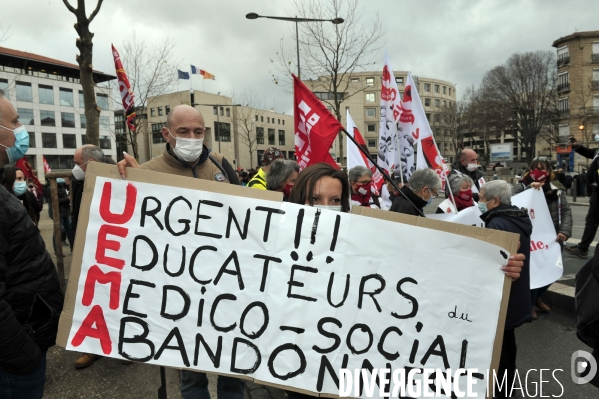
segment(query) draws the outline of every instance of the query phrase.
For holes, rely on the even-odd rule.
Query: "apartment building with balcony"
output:
[[[369,151],[374,158],[377,154],[378,146],[380,115],[380,98],[382,71],[372,71],[368,72],[357,72],[348,77],[349,83],[345,92],[335,94],[324,89],[327,85],[325,76],[314,80],[303,80],[304,84],[313,91],[318,98],[332,111],[331,103],[335,95],[343,99],[341,117],[341,123],[346,126],[346,111],[349,110],[351,116],[363,136]],[[447,135],[443,124],[444,110],[456,102],[456,92],[455,85],[445,80],[412,75],[415,83],[436,141],[442,156],[450,162],[454,160],[456,152],[453,144]],[[340,154],[339,138],[334,142],[330,153],[345,166],[347,157],[347,139],[344,139],[343,158]],[[402,98],[407,76],[407,71],[393,71]]]
[[[73,156],[75,149],[85,143],[86,120],[84,113],[83,94],[79,78],[79,66],[33,53],[0,47],[0,88],[17,110],[21,122],[29,131],[30,141],[27,157],[40,180],[44,180],[43,158],[45,158],[52,170],[69,170],[73,168]],[[108,157],[116,158],[116,147],[113,133],[114,117],[109,99],[109,89],[98,85],[117,78],[99,71],[94,71],[93,75],[95,83],[96,99],[98,105],[102,110],[100,116],[100,146]]]
[[[579,170],[582,166],[587,164],[587,160],[576,154],[567,144],[567,136],[574,135],[580,143],[597,148],[597,143],[594,139],[594,135],[599,133],[599,31],[588,31],[574,33],[555,40],[552,45],[557,50],[557,91],[559,142],[555,149],[560,165],[565,165],[570,170]]]

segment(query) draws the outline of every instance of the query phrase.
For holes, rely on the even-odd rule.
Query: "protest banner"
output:
[[[533,289],[543,287],[557,281],[563,274],[563,264],[560,245],[556,240],[557,235],[545,197],[542,190],[528,189],[512,197],[512,204],[521,207],[528,209],[533,228],[531,236],[530,251],[530,288]]]
[[[448,222],[480,227],[485,227],[485,224],[480,217],[481,213],[477,206],[471,206],[473,207],[466,208],[462,210],[457,213],[443,213],[437,214],[427,215],[427,218]]]
[[[88,167],[70,278],[57,342],[68,349],[158,365],[236,376],[317,396],[338,396],[339,370],[401,368],[477,369],[475,391],[484,398],[488,370],[498,366],[509,287],[500,267],[517,247],[518,235],[357,207],[351,215],[281,202],[281,194],[140,170],[128,170],[128,180],[121,179],[115,166],[93,163]],[[438,250],[430,243],[442,243]],[[462,389],[467,382],[459,380]]]

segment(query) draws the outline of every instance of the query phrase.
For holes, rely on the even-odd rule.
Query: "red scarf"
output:
[[[473,206],[473,198],[472,191],[470,188],[469,190],[463,191],[458,192],[454,197],[455,202],[457,210],[460,211],[466,208]]]
[[[351,199],[354,201],[358,202],[363,206],[369,206],[372,195],[372,182],[364,184],[358,184],[356,188],[356,194],[352,194]]]

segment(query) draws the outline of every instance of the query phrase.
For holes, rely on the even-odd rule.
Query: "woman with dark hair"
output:
[[[39,221],[39,215],[43,205],[38,201],[33,193],[29,191],[24,174],[20,169],[8,165],[4,167],[4,172],[0,178],[0,182],[7,190],[15,195],[21,202],[24,206],[32,220],[37,226]]]
[[[529,166],[529,172],[524,175],[520,182],[515,185],[513,189],[514,195],[531,188],[543,191],[552,219],[556,234],[556,240],[563,251],[564,242],[571,238],[573,221],[571,209],[567,199],[565,187],[557,180],[555,180],[551,165],[547,160],[537,158],[533,160]],[[545,313],[550,312],[550,307],[541,301],[541,296],[546,292],[550,285],[531,290],[532,310],[533,318],[537,319],[537,313],[534,307],[536,305],[539,310]]]
[[[350,208],[349,201],[349,187],[348,178],[345,172],[335,169],[331,165],[324,163],[318,163],[307,168],[300,173],[291,192],[289,202],[342,212],[349,212]]]

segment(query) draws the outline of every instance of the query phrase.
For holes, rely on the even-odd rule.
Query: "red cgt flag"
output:
[[[43,187],[36,175],[33,169],[26,156],[16,161],[16,167],[21,170],[27,179],[33,180],[38,192],[41,195],[43,191]],[[45,156],[44,158],[43,157],[45,163]]]
[[[294,75],[292,75],[294,80],[294,110],[295,132],[295,153],[301,170],[316,163],[325,162],[338,169],[339,167],[335,161],[330,155],[329,150],[337,134],[343,127],[339,122],[327,109],[317,97]]]
[[[127,124],[131,131],[136,131],[134,121],[136,116],[134,104],[134,94],[131,88],[126,74],[123,67],[119,54],[112,44],[112,51],[114,59],[116,72],[118,81],[119,91],[121,95],[122,101],[126,116]]]

